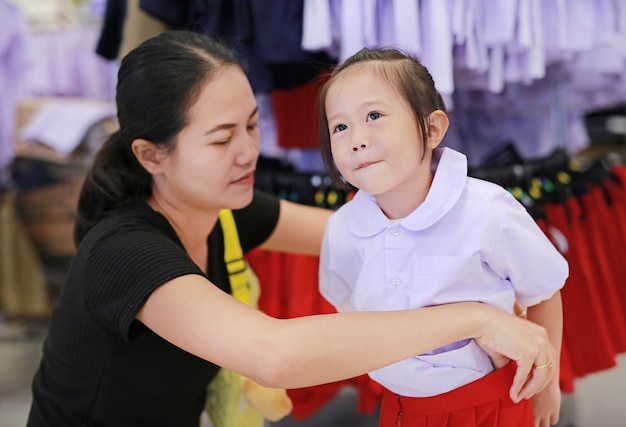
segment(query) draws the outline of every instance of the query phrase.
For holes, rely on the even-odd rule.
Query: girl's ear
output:
[[[153,143],[145,139],[135,139],[131,145],[132,151],[138,161],[149,173],[154,174],[161,172],[162,160],[162,154],[160,149]]]
[[[448,129],[449,125],[449,119],[447,115],[444,111],[440,110],[434,110],[427,118],[427,130],[428,140],[427,145],[430,149],[434,149],[440,144],[444,137]]]

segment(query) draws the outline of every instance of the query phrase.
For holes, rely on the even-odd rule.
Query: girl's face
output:
[[[349,70],[345,70],[329,88],[325,104],[329,128],[332,156],[339,171],[350,184],[375,196],[378,203],[389,216],[393,212],[404,217],[408,212],[397,204],[414,199],[417,191],[428,189],[432,178],[430,170],[430,154],[423,158],[423,147],[416,118],[405,99],[389,84],[364,65],[355,65]],[[418,206],[410,206],[414,209]]]
[[[247,78],[241,70],[234,66],[226,66],[201,91],[196,103],[189,109],[189,123],[178,135],[175,149],[164,159],[163,173],[153,176],[158,190],[184,206],[198,207],[202,209],[241,208],[250,203],[252,197],[255,167],[259,152],[258,113],[256,101]]]

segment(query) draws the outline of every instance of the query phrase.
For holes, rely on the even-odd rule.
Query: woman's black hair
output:
[[[360,64],[371,63],[375,72],[399,92],[402,97],[406,100],[414,114],[422,137],[422,142],[426,146],[428,136],[426,120],[429,114],[436,110],[445,111],[444,101],[436,88],[432,77],[428,70],[415,58],[398,49],[390,48],[383,48],[373,49],[363,48],[335,68],[320,92],[319,101],[319,126],[321,153],[325,166],[334,186],[341,189],[352,189],[350,185],[343,181],[333,159],[330,142],[330,135],[325,105],[328,92],[330,87],[344,71],[354,65]]]
[[[220,68],[226,65],[233,65],[244,69],[231,49],[199,33],[188,31],[169,31],[147,40],[126,55],[121,62],[116,89],[116,101],[119,130],[111,135],[96,155],[81,189],[74,229],[74,239],[77,246],[91,228],[113,210],[132,200],[148,198],[152,193],[152,177],[137,160],[132,152],[131,145],[134,140],[140,138],[148,140],[165,150],[170,151],[174,149],[178,133],[187,125],[189,109],[196,101],[201,91]]]

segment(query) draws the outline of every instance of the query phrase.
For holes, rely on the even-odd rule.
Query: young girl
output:
[[[568,275],[568,265],[520,203],[504,189],[492,183],[467,177],[467,157],[448,148],[437,148],[450,124],[430,73],[416,60],[394,49],[362,50],[337,67],[321,92],[320,137],[325,163],[336,185],[341,185],[340,175],[360,191],[330,218],[323,241],[320,266],[320,291],[340,311],[397,310],[476,300],[512,313],[516,300],[528,307],[527,318],[545,327],[555,348],[560,351],[562,316],[560,290]],[[560,398],[558,379],[558,357],[535,366],[533,371],[550,370],[553,378],[544,390],[530,401],[515,403],[506,395],[513,377],[514,362],[496,371],[488,355],[471,339],[464,339],[371,372],[370,376],[385,387],[381,415],[381,426],[547,426],[558,421]],[[398,325],[406,328],[420,325]]]

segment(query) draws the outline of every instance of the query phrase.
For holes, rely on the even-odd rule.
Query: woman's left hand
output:
[[[496,370],[501,368],[505,366],[510,362],[509,358],[499,353],[497,353],[485,347],[480,345],[480,341],[478,344],[481,348],[490,358],[493,365]],[[518,316],[525,319],[527,318],[527,312],[526,308],[517,301],[515,301],[514,310],[514,314]]]
[[[510,362],[509,358],[499,353],[497,353],[488,348],[481,346],[479,342],[477,342],[479,346],[489,356],[491,360],[492,364],[496,370],[501,368],[505,366]]]

